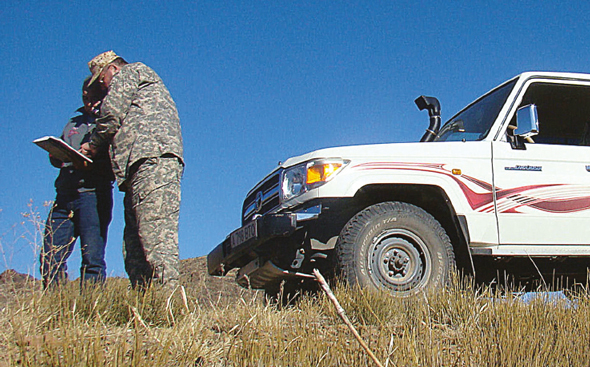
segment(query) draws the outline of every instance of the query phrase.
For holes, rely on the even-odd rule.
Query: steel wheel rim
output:
[[[404,229],[392,229],[383,232],[374,238],[373,242],[370,249],[369,272],[371,279],[380,287],[385,287],[397,291],[408,291],[414,289],[423,287],[429,278],[431,271],[431,267],[430,254],[426,245],[422,239],[412,232]]]

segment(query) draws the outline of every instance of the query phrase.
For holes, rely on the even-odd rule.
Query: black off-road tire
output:
[[[448,281],[451,270],[455,268],[455,259],[452,244],[444,229],[434,217],[419,207],[407,203],[397,202],[384,202],[371,206],[356,214],[346,225],[341,232],[336,247],[337,272],[351,286],[370,287],[391,291],[396,297],[407,297],[426,289],[445,285]]]

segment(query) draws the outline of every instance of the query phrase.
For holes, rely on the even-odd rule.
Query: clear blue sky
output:
[[[141,61],[159,72],[177,103],[184,135],[186,166],[180,224],[180,258],[204,256],[240,223],[240,206],[248,190],[281,160],[320,148],[339,145],[418,141],[428,123],[427,113],[418,111],[412,100],[422,94],[437,96],[442,104],[443,121],[492,87],[526,70],[590,72],[589,2],[510,1],[502,2],[476,1],[245,1],[14,1],[0,1],[0,125],[4,132],[0,144],[0,237],[3,253],[0,271],[8,267],[38,275],[34,251],[35,238],[24,232],[34,230],[21,216],[30,201],[44,220],[48,209],[42,204],[55,198],[53,183],[58,171],[49,164],[46,153],[30,142],[43,135],[59,135],[67,120],[81,104],[80,86],[88,71],[86,62],[98,53],[112,49],[130,62]],[[108,275],[125,275],[121,253],[122,231],[122,195],[116,192],[114,214],[107,247]],[[80,258],[78,246],[69,264],[72,279],[78,276]]]

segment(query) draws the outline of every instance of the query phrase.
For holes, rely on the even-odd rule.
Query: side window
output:
[[[520,105],[536,104],[539,120],[539,134],[532,139],[538,144],[581,145],[590,145],[590,86],[570,85],[546,83],[533,83],[528,88]],[[510,125],[516,126],[514,118]]]

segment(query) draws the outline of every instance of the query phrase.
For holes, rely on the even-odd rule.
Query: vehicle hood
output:
[[[439,159],[447,157],[461,157],[466,155],[473,145],[491,144],[489,142],[481,141],[469,142],[427,142],[395,143],[362,145],[328,148],[314,151],[288,159],[280,166],[284,168],[315,159],[328,158],[340,158],[355,161],[353,160],[389,161],[393,160],[398,161],[432,161],[434,158]]]

